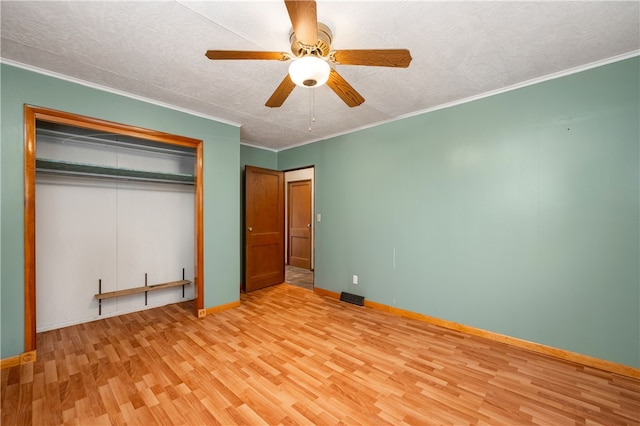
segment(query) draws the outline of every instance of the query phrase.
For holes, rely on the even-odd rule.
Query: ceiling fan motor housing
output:
[[[329,54],[331,49],[332,35],[331,31],[328,26],[320,22],[317,22],[318,34],[318,40],[315,46],[305,46],[298,41],[294,31],[291,28],[290,35],[291,51],[295,56],[300,57],[309,54],[314,54],[321,57],[327,57]]]

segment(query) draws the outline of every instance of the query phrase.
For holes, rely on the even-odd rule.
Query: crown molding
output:
[[[70,82],[94,89],[118,95],[150,104],[210,120],[240,128],[242,124],[216,117],[194,111],[133,94],[104,86],[44,69],[3,58],[0,58],[0,63],[5,64],[43,75]]]
[[[277,151],[278,152],[337,137],[389,123],[443,109],[452,107],[508,92],[578,73],[635,57],[640,55],[640,50],[633,51],[587,64],[539,77],[491,91],[436,106],[395,117],[363,126],[344,132],[337,133],[327,136],[282,148]]]

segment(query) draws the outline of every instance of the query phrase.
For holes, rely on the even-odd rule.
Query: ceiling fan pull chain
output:
[[[314,124],[316,120],[315,113],[315,88],[313,88],[312,91],[312,121]]]
[[[315,115],[315,88],[312,88],[308,90],[312,93],[310,93],[310,100],[309,111],[310,109],[309,118],[309,125],[308,132],[311,133],[312,129],[312,123],[315,123],[316,120]]]
[[[308,131],[310,134],[312,130],[312,96],[311,92],[309,95],[309,111],[308,120],[309,124]],[[312,90],[309,91],[312,92]]]

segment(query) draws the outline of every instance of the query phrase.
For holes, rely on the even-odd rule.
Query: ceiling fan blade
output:
[[[301,43],[308,46],[315,46],[318,40],[317,17],[316,1],[296,0],[285,0],[285,4],[287,8],[288,12],[297,40]]]
[[[282,52],[249,51],[218,50],[208,50],[205,55],[212,60],[278,60],[285,61],[291,58],[289,54]]]
[[[273,93],[265,104],[265,106],[273,108],[276,107],[280,107],[284,102],[295,87],[295,84],[290,77],[288,73],[283,80]]]
[[[370,66],[393,67],[400,67],[404,68],[408,67],[412,59],[409,50],[405,49],[374,49],[372,50],[339,50],[331,53],[330,59],[337,64],[348,65],[361,65]]]
[[[365,100],[348,82],[333,69],[331,69],[329,78],[326,84],[350,107],[360,106]]]

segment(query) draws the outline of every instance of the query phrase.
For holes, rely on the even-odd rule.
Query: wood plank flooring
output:
[[[284,284],[242,295],[242,306],[197,320],[188,302],[41,333],[37,336],[38,360],[34,363],[1,370],[1,425],[98,424],[178,424],[199,425],[266,424],[465,425],[469,424],[622,425],[640,424],[640,381],[566,362],[417,321],[323,297],[304,289]]]

